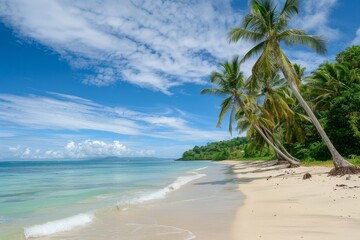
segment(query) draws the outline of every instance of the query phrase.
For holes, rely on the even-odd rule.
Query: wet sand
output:
[[[235,219],[236,211],[240,206],[242,202],[242,196],[238,189],[238,185],[236,181],[236,177],[231,170],[231,166],[220,164],[200,171],[200,173],[205,173],[206,176],[191,182],[187,184],[180,189],[171,193],[164,199],[136,205],[127,206],[125,205],[97,212],[95,220],[91,223],[83,227],[66,232],[50,235],[49,236],[35,239],[40,240],[52,240],[56,239],[69,240],[81,239],[84,240],[113,239],[120,240],[170,240],[180,240],[201,239],[208,240],[231,239],[232,229],[232,224]]]

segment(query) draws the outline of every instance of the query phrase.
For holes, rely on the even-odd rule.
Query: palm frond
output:
[[[299,10],[299,0],[286,0],[286,1],[279,15],[279,18],[291,18],[293,15],[298,14]]]
[[[250,58],[258,54],[263,50],[267,43],[267,41],[263,41],[259,43],[247,52],[241,60],[240,63],[243,63]]]
[[[323,54],[325,54],[327,50],[326,49],[326,42],[323,37],[315,35],[307,35],[305,31],[304,30],[288,29],[279,34],[278,37],[279,41],[283,41],[288,45],[294,45],[299,44],[304,45],[312,49],[318,53]]]
[[[227,94],[223,89],[213,88],[207,88],[203,89],[199,92],[202,94],[207,94],[219,96],[225,96]]]
[[[218,119],[217,126],[218,127],[220,127],[223,119],[226,114],[232,106],[232,100],[233,102],[232,96],[229,97],[223,100],[221,104],[221,108]]]
[[[238,27],[235,27],[230,30],[228,38],[229,38],[229,42],[236,42],[240,40],[241,39],[248,40],[256,42],[262,39],[264,36],[263,34],[246,29]]]

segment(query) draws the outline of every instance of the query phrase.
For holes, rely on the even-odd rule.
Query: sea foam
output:
[[[60,232],[68,231],[76,227],[92,222],[94,218],[94,214],[79,214],[74,216],[54,221],[48,222],[44,224],[36,225],[26,228],[25,227],[24,234],[26,239],[31,238],[44,236],[49,235]]]
[[[205,167],[198,168],[194,170],[195,172],[207,169],[208,167],[207,166]]]
[[[194,174],[193,175],[187,176],[182,176],[178,177],[175,181],[166,187],[162,189],[149,194],[138,198],[133,201],[133,203],[142,203],[148,201],[154,200],[161,199],[165,198],[167,194],[180,188],[184,185],[190,182],[203,177],[207,175],[205,174],[201,174],[194,171],[190,173]]]
[[[92,222],[95,217],[93,214],[79,214],[74,216],[54,221],[48,222],[44,224],[36,225],[26,228],[25,227],[24,234],[26,239],[40,237],[50,235],[55,233],[69,231],[72,229],[86,224]],[[126,204],[138,204],[149,201],[161,199],[165,198],[168,193],[175,191],[179,189],[184,185],[190,182],[203,177],[207,175],[196,172],[207,168],[205,167],[188,172],[192,175],[178,177],[174,182],[164,188],[132,200]],[[194,239],[194,236],[190,235],[188,239]],[[124,205],[124,203],[118,202],[118,205]]]
[[[0,217],[0,224],[2,224],[8,221],[7,220],[5,217],[1,216]]]

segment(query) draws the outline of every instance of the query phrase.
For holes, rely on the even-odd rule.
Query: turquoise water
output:
[[[201,176],[194,170],[212,165],[210,162],[182,162],[170,160],[147,158],[107,158],[84,161],[26,161],[0,162],[0,239],[14,239],[15,235],[19,237],[24,235],[24,229],[36,225],[71,217],[83,213],[88,213],[103,208],[117,205],[121,207],[130,204],[140,204],[144,201],[162,198],[170,191],[175,190],[182,185]],[[77,217],[76,221],[82,221]]]

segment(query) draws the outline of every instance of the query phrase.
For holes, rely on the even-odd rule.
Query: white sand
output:
[[[240,240],[265,239],[272,240],[290,240],[294,239],[325,240],[360,240],[360,176],[327,177],[327,172],[331,169],[324,167],[303,167],[292,169],[287,169],[283,166],[274,166],[274,162],[238,162],[230,161],[226,163],[235,164],[234,169],[239,179],[239,189],[245,196],[244,205],[239,208],[233,226],[233,239]],[[308,172],[312,175],[312,179],[302,180],[303,175]],[[346,186],[336,186],[344,183]]]

